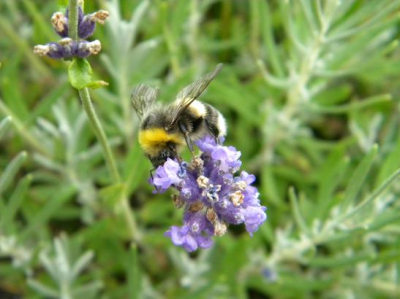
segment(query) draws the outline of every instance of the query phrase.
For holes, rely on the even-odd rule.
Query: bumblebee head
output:
[[[175,149],[167,147],[160,149],[160,150],[157,155],[152,156],[148,155],[148,157],[151,162],[155,168],[156,168],[161,165],[162,165],[166,162],[168,158],[173,159],[174,159],[177,157],[177,153]]]
[[[173,159],[177,157],[179,151],[185,142],[183,138],[179,134],[175,133],[168,133],[164,128],[156,127],[145,129],[146,130],[141,130],[139,134],[139,142],[146,155],[152,163],[154,167],[164,164],[168,158]]]

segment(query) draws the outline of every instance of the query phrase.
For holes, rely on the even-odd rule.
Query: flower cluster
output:
[[[165,234],[176,246],[181,246],[189,252],[201,248],[208,248],[213,244],[212,236],[221,236],[225,234],[229,224],[239,224],[244,223],[247,230],[251,236],[266,219],[265,207],[260,205],[258,189],[251,185],[255,180],[255,176],[244,171],[235,176],[241,165],[240,154],[235,148],[220,145],[212,138],[208,136],[196,143],[201,151],[201,155],[195,158],[189,163],[168,159],[163,166],[159,166],[150,182],[156,187],[156,192],[162,193],[172,186],[180,193],[172,197],[177,208],[184,207],[184,222],[182,227],[172,226]]]
[[[92,54],[98,54],[101,49],[101,43],[97,40],[91,42],[84,40],[93,34],[97,23],[103,24],[110,14],[106,10],[101,10],[91,14],[84,15],[81,7],[78,7],[78,36],[80,39],[76,41],[69,38],[68,17],[69,13],[67,8],[66,14],[59,12],[54,13],[51,19],[52,26],[58,35],[63,38],[58,42],[51,42],[45,45],[38,45],[34,47],[34,53],[43,56],[47,55],[48,57],[56,59],[70,59],[76,57],[81,58],[85,58]]]

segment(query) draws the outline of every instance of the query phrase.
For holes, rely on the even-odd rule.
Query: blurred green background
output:
[[[400,0],[334,0],[255,0],[85,1],[85,13],[103,9],[111,13],[105,25],[99,25],[91,40],[100,39],[102,52],[88,59],[94,69],[94,77],[109,82],[109,86],[91,91],[93,102],[117,160],[130,205],[141,239],[134,244],[125,219],[120,185],[113,184],[106,167],[100,146],[91,128],[76,91],[68,83],[67,62],[35,56],[34,45],[60,40],[50,25],[50,19],[67,1],[1,0],[0,8],[0,298],[400,298],[400,216],[399,192],[400,142],[399,123],[400,50],[398,46]],[[251,238],[241,226],[233,227],[209,249],[189,254],[162,235],[172,225],[181,225],[183,211],[174,208],[169,194],[154,195],[148,181],[150,166],[137,143],[138,121],[130,104],[130,91],[138,83],[161,87],[161,101],[172,101],[180,89],[212,69],[221,61],[225,67],[201,98],[222,112],[228,123],[227,145],[232,145],[242,152],[243,169],[256,175],[262,204],[268,207],[268,219]]]

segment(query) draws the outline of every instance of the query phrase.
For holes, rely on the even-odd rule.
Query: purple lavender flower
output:
[[[75,41],[69,38],[64,38],[57,43],[51,42],[45,45],[38,45],[34,47],[34,53],[43,56],[47,56],[54,59],[70,59],[76,57],[81,58],[85,58],[92,54],[97,54],[101,51],[101,46],[100,41],[96,40],[91,42],[85,40]]]
[[[65,15],[63,13],[59,12],[54,13],[51,19],[51,23],[57,34],[63,38],[58,43],[52,42],[45,45],[38,45],[34,47],[34,53],[43,56],[47,56],[54,59],[62,59],[85,58],[92,54],[98,54],[101,49],[101,43],[97,40],[91,42],[84,40],[93,34],[97,23],[103,24],[110,14],[106,10],[101,10],[91,14],[84,15],[81,6],[78,9],[78,35],[81,40],[75,41],[69,38],[68,17],[69,15],[68,8]]]
[[[109,14],[106,10],[100,10],[94,13],[90,14],[84,15],[82,8],[78,6],[78,35],[80,39],[85,39],[92,35],[95,31],[96,23],[104,24],[105,20],[108,18]],[[51,19],[52,25],[57,34],[63,38],[68,37],[68,22],[69,12],[67,8],[65,17],[63,13],[59,12],[54,13]]]
[[[173,243],[178,246],[182,246],[186,251],[193,251],[199,248],[209,248],[212,244],[212,235],[219,236],[224,235],[229,224],[244,224],[247,231],[251,236],[267,218],[265,211],[267,207],[261,206],[257,189],[251,185],[255,180],[255,176],[243,171],[238,175],[234,175],[241,167],[240,152],[233,147],[218,145],[214,139],[207,136],[196,143],[202,152],[200,156],[193,159],[190,164],[169,159],[163,166],[159,166],[150,182],[157,187],[156,192],[162,193],[172,186],[180,193],[173,198],[177,207],[185,207],[183,227],[172,226],[164,235],[170,237]]]

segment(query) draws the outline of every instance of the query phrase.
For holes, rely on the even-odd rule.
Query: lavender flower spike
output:
[[[197,145],[202,152],[200,156],[193,159],[189,164],[185,162],[179,162],[169,159],[163,166],[159,166],[150,182],[156,186],[157,192],[161,193],[172,187],[177,190],[179,194],[173,197],[177,207],[185,207],[183,223],[183,227],[173,226],[164,234],[177,246],[181,246],[189,252],[202,248],[209,248],[213,243],[212,237],[224,235],[229,224],[244,224],[247,231],[251,236],[267,218],[265,211],[267,207],[261,206],[257,189],[250,185],[255,181],[255,177],[242,170],[239,176],[235,174],[241,166],[240,153],[233,147],[218,145],[214,139],[208,136],[197,142]]]
[[[51,42],[45,45],[36,45],[34,48],[34,53],[40,56],[47,56],[54,59],[70,59],[76,57],[85,58],[92,54],[98,54],[101,49],[101,44],[99,40],[95,40],[91,42],[84,40],[78,41],[74,41],[69,38],[63,38],[57,43]]]
[[[89,42],[86,39],[94,33],[96,22],[103,25],[109,14],[106,10],[100,10],[91,14],[84,15],[82,7],[78,6],[78,32],[79,40],[75,41],[70,38],[68,24],[69,12],[67,8],[65,15],[61,12],[54,13],[51,19],[52,25],[58,35],[63,38],[58,42],[51,42],[45,45],[36,45],[34,48],[34,53],[43,56],[47,56],[54,59],[61,59],[84,58],[88,57],[90,55],[99,53],[101,49],[101,43],[97,40]]]

